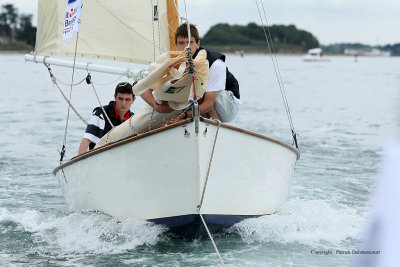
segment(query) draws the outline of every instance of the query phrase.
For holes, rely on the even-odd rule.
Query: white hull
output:
[[[200,202],[212,152],[217,126],[213,121],[202,120],[199,127],[199,135],[195,134],[195,122],[188,122],[172,125],[141,136],[131,137],[86,153],[55,169],[54,173],[58,172],[69,210],[98,210],[122,220],[126,218],[135,218],[153,221],[171,226],[181,226],[191,223],[186,219],[198,215],[197,208]],[[278,141],[226,125],[220,125],[201,212],[210,223],[230,225],[244,218],[274,213],[282,203],[287,200],[296,161],[299,155],[297,150]],[[185,129],[190,135],[185,136]]]
[[[303,57],[303,61],[312,62],[325,62],[330,61],[330,59],[326,57],[320,56],[313,56],[307,55]]]
[[[303,57],[303,61],[314,62],[323,62],[330,61],[330,59],[323,56],[323,53],[321,48],[315,48],[308,50],[308,54]]]

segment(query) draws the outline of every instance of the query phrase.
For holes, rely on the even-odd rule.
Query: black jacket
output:
[[[226,67],[226,79],[225,90],[232,91],[234,95],[237,99],[240,99],[239,83],[232,73]],[[204,47],[199,47],[193,56],[193,58],[195,58],[200,50],[204,49],[207,53],[207,59],[209,63],[209,67],[211,67],[214,62],[219,59],[221,59],[224,63],[226,58],[223,54],[203,48]]]
[[[102,129],[95,125],[91,125],[89,124],[86,131],[89,132],[97,132],[96,137],[97,135],[100,139],[102,137],[109,132],[112,128],[108,120],[104,115],[103,111],[101,107],[96,107],[93,111],[93,116],[96,116],[101,118],[104,119],[105,123],[104,129]],[[117,118],[114,108],[113,103],[116,101],[109,101],[111,102],[107,105],[103,106],[104,109],[113,125],[116,126],[120,125],[123,121],[122,122],[118,116]],[[89,149],[93,149],[95,145],[95,143],[91,142],[89,146]],[[135,114],[129,110],[129,117],[130,117]],[[97,128],[95,129],[89,129],[91,128]]]

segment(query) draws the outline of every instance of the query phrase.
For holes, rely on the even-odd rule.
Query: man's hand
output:
[[[158,104],[153,107],[157,112],[162,113],[170,113],[174,111],[171,107],[170,108],[167,101],[162,101],[162,104]]]
[[[165,118],[163,120],[165,123],[170,124],[176,123],[178,121],[185,118],[185,113],[183,112],[181,113],[177,113],[172,116],[169,120]]]
[[[161,105],[156,102],[152,93],[153,91],[152,89],[148,89],[148,90],[141,94],[140,96],[155,110],[160,113],[169,113],[173,111],[173,109],[169,107],[168,102],[166,101],[162,101]]]

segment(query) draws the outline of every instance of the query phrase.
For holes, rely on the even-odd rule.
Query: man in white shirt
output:
[[[240,99],[238,84],[235,78],[228,71],[225,62],[225,56],[219,53],[205,49],[207,54],[207,58],[209,62],[209,73],[208,86],[202,98],[198,100],[199,104],[200,114],[205,117],[218,119],[222,122],[230,122],[237,116],[241,103]],[[178,51],[183,51],[188,46],[189,42],[187,27],[187,24],[182,24],[177,28],[175,35],[176,47]],[[200,47],[200,41],[198,31],[194,25],[190,24],[190,47],[194,59],[200,49],[204,49]],[[154,101],[151,90],[144,92],[141,96],[145,101],[151,105]],[[187,117],[193,116],[191,109],[181,114],[174,116],[170,122]],[[231,85],[227,90],[228,81],[233,81],[228,79],[226,74],[230,75],[228,78],[233,78],[237,86],[235,92],[230,91]],[[170,112],[168,109],[166,112]]]

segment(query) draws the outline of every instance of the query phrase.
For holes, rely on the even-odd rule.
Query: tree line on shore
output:
[[[264,28],[254,23],[250,23],[245,26],[239,25],[219,24],[212,26],[202,39],[202,43],[206,46],[218,47],[227,49],[253,51],[262,51],[268,49],[266,45],[266,38]],[[273,25],[265,29],[266,33],[272,42],[271,44],[276,52],[293,52],[291,53],[304,52],[315,47],[319,47],[319,43],[318,39],[308,32],[303,30],[298,29],[293,25]]]
[[[361,49],[366,50],[374,48],[391,52],[391,55],[400,56],[400,43],[391,45],[377,46],[371,46],[358,43],[341,43],[326,45],[321,45],[316,37],[311,33],[301,29],[297,29],[295,25],[273,25],[267,28],[265,32],[263,27],[254,23],[250,23],[245,26],[241,25],[217,24],[211,27],[208,32],[204,35],[201,41],[203,45],[221,52],[232,52],[240,50],[248,52],[269,52],[265,34],[271,39],[270,46],[276,53],[304,53],[309,49],[318,47],[322,47],[326,54],[343,54],[345,49]],[[32,14],[18,14],[18,11],[13,4],[6,4],[1,6],[0,19],[0,50],[30,50],[35,46],[36,32],[36,28],[32,24]]]
[[[321,46],[323,50],[326,54],[344,54],[345,49],[350,49],[358,51],[370,51],[374,48],[384,51],[391,52],[389,53],[393,56],[400,56],[400,43],[395,44],[391,45],[390,44],[379,46],[375,46],[367,45],[359,43],[335,43],[337,44],[323,45]]]
[[[36,32],[36,28],[32,24],[32,14],[18,14],[18,10],[14,6],[13,4],[6,4],[1,6],[0,19],[0,50],[30,50],[35,44]]]
[[[280,53],[303,53],[312,48],[321,47],[326,54],[344,54],[345,49],[355,49],[367,51],[376,48],[380,50],[390,52],[392,56],[400,56],[400,43],[391,45],[373,46],[357,43],[339,43],[327,45],[321,45],[316,37],[309,32],[297,28],[293,25],[273,25],[265,29],[266,33],[269,38],[271,47],[273,47],[275,52]],[[225,52],[232,52],[240,50],[251,52],[269,52],[263,27],[252,22],[245,26],[240,25],[218,24],[214,26],[206,33],[202,39],[202,45],[213,48]]]

